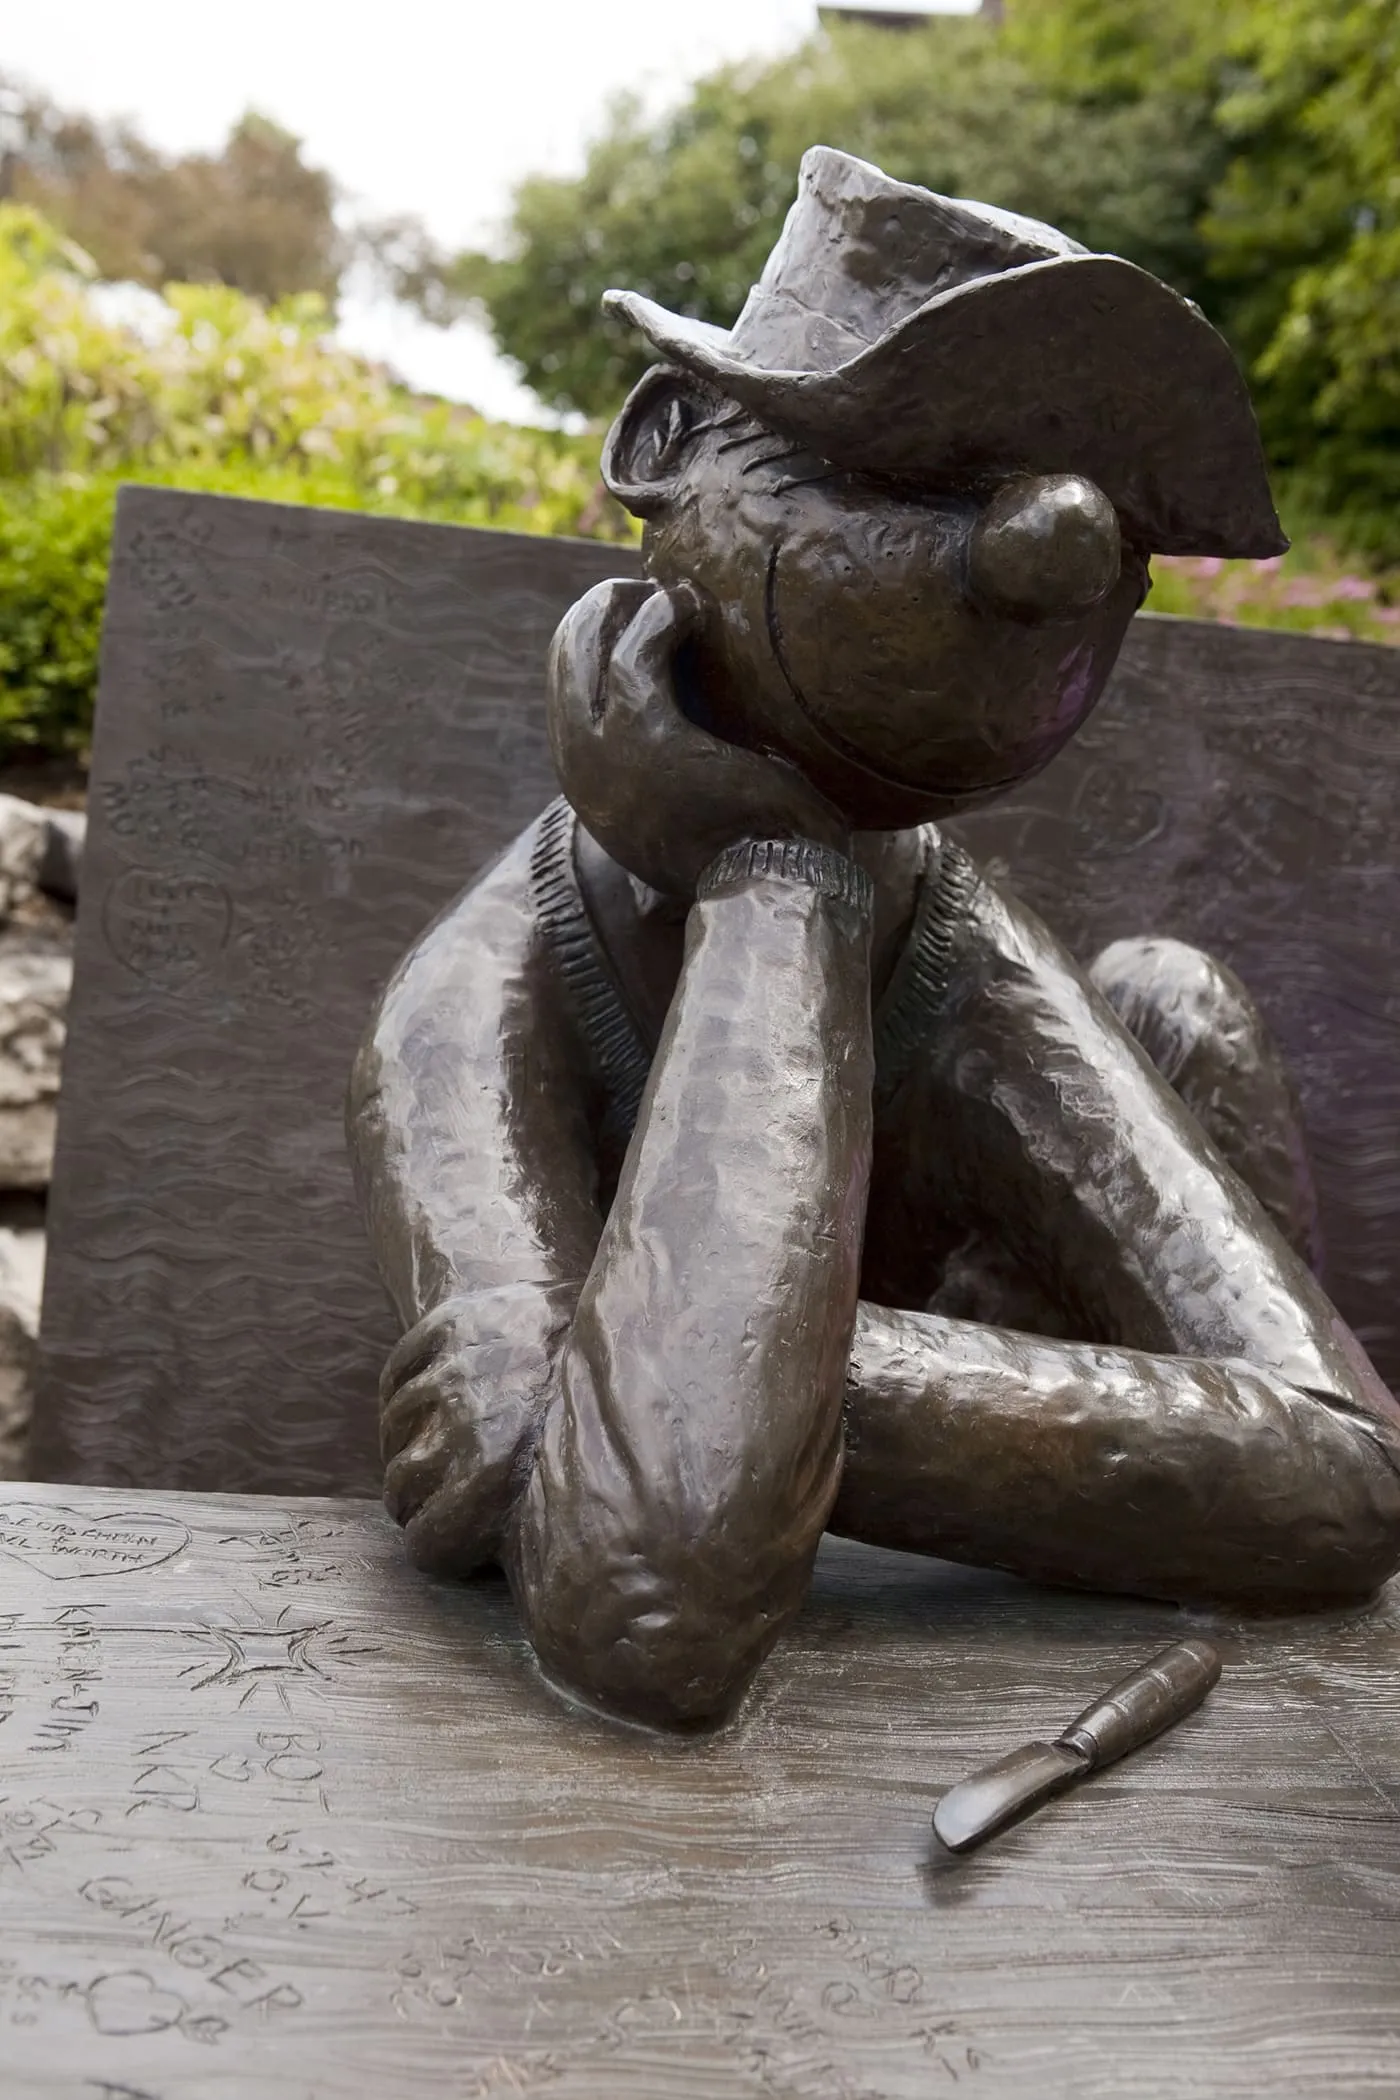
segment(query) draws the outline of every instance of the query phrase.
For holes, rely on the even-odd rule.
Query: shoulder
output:
[[[386,1027],[413,1029],[427,1013],[455,1011],[484,1018],[518,987],[544,949],[535,869],[542,819],[527,828],[438,913],[414,940],[390,976],[377,1003],[372,1028],[378,1033]]]

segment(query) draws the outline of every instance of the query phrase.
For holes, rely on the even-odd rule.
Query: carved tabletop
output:
[[[561,2100],[913,2100],[946,2090],[993,2096],[1392,2095],[1400,2037],[1400,1598],[1357,1618],[1215,1626],[1228,1666],[1207,1707],[1169,1737],[970,1859],[935,1858],[928,1822],[938,1790],[976,1764],[1049,1732],[1185,1623],[1168,1608],[1043,1593],[1004,1579],[827,1542],[810,1604],[731,1730],[705,1743],[653,1740],[563,1708],[534,1675],[502,1584],[438,1585],[407,1570],[393,1528],[368,1504],[30,1487],[10,1489],[0,1517],[0,1822],[0,2055],[6,2092],[89,2100],[322,2100],[547,2093]]]

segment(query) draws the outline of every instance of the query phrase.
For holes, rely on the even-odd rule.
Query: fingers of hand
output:
[[[701,614],[699,594],[687,584],[670,590],[654,590],[615,638],[605,680],[604,712],[607,720],[620,726],[626,721],[650,730],[674,725],[699,735],[681,712],[675,693],[675,657],[683,642],[698,630]]]
[[[643,879],[680,894],[692,893],[701,870],[726,846],[745,836],[807,836],[849,850],[849,834],[842,818],[792,765],[721,739],[688,718],[677,687],[677,655],[704,622],[705,600],[693,586],[610,581],[589,592],[562,621],[551,653],[549,733],[560,783],[583,822],[603,847]]]
[[[694,798],[712,802],[717,813],[732,813],[750,806],[764,815],[784,799],[804,803],[810,792],[796,771],[718,737],[690,720],[681,708],[675,682],[675,656],[685,640],[697,630],[703,613],[700,594],[685,583],[668,590],[656,590],[639,604],[624,629],[617,634],[603,677],[603,723],[612,756],[620,762],[626,753],[638,765],[637,788],[651,799],[663,772],[684,785],[687,800],[696,815]]]
[[[396,1457],[411,1443],[430,1435],[445,1436],[454,1409],[456,1380],[443,1375],[442,1367],[434,1365],[406,1382],[382,1404],[380,1416],[380,1438],[381,1456],[386,1463]]]
[[[654,584],[611,578],[595,586],[571,607],[556,631],[549,654],[548,677],[551,716],[558,716],[576,731],[599,726],[605,710],[605,688],[618,640],[649,600],[658,595]]]
[[[390,1352],[379,1381],[380,1406],[385,1406],[398,1389],[408,1381],[418,1376],[439,1360],[451,1344],[456,1330],[455,1308],[449,1299],[430,1311],[401,1337]]]
[[[450,1477],[452,1454],[444,1424],[437,1420],[429,1420],[412,1440],[388,1458],[384,1480],[384,1502],[392,1517],[401,1525],[406,1525],[434,1494],[441,1492]]]
[[[463,1484],[452,1481],[404,1520],[405,1544],[411,1564],[425,1572],[441,1576],[465,1576],[489,1560],[498,1557],[499,1519],[496,1513],[480,1508],[478,1498]]]
[[[685,640],[700,629],[704,602],[695,587],[684,583],[646,598],[616,640],[604,680],[604,723],[617,734],[626,725],[636,728],[638,752],[645,744],[652,792],[658,764],[684,779],[687,796],[710,802],[722,830],[729,833],[736,817],[747,816],[756,829],[845,842],[845,827],[839,816],[794,766],[720,738],[691,721],[682,710],[675,686],[675,656]],[[690,806],[698,822],[704,822],[694,798]]]

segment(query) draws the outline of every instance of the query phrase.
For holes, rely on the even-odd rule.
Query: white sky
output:
[[[512,184],[527,172],[572,172],[614,95],[633,87],[658,104],[678,97],[687,81],[721,62],[789,48],[815,25],[812,0],[329,0],[240,0],[234,9],[209,10],[197,0],[0,0],[0,66],[69,105],[102,117],[129,115],[153,142],[169,151],[216,147],[246,107],[255,106],[306,140],[308,159],[327,168],[365,213],[415,212],[444,243],[489,240],[505,214]],[[534,403],[482,333],[467,323],[444,333],[386,308],[346,303],[342,333],[366,352],[387,358],[411,380],[501,415],[529,417]],[[940,0],[949,11],[975,12],[977,0]]]

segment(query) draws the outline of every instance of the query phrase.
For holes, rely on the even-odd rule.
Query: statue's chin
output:
[[[1055,720],[1011,744],[994,749],[953,737],[941,746],[921,740],[917,766],[891,765],[888,753],[870,754],[812,711],[804,709],[808,725],[819,741],[822,762],[818,772],[811,749],[795,758],[858,829],[899,829],[956,815],[1006,795],[1040,772],[1074,735],[1084,716]]]
[[[931,805],[939,804],[938,814],[949,815],[988,803],[1012,791],[1039,774],[1070,741],[1074,731],[1061,731],[996,755],[995,763],[971,763],[951,752],[945,761],[932,760],[917,776],[911,775],[898,783],[905,791],[922,797]]]

